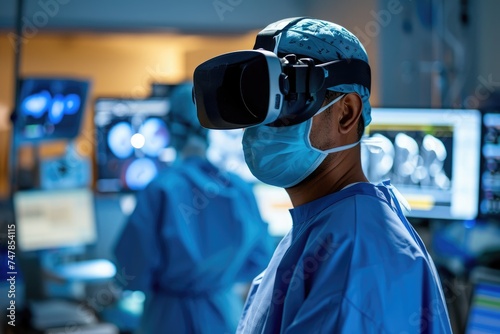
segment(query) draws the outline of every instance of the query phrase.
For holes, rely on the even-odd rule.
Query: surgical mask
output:
[[[302,181],[314,171],[324,160],[328,154],[338,152],[349,149],[356,146],[359,142],[325,150],[321,150],[313,147],[310,141],[310,134],[312,123],[312,118],[297,125],[279,127],[259,126],[246,129],[244,133],[242,143],[246,162],[250,170],[255,177],[264,183],[284,188],[288,188],[296,185]],[[317,111],[316,115],[322,112],[341,99],[345,95],[342,95]]]

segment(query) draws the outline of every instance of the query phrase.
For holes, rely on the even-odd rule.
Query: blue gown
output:
[[[119,271],[130,277],[125,284],[125,289],[145,291],[147,296],[142,321],[142,333],[234,333],[243,305],[242,298],[231,289],[236,282],[249,282],[266,267],[272,254],[273,244],[267,232],[267,226],[260,216],[251,186],[235,175],[219,170],[207,161],[200,158],[189,158],[182,163],[175,165],[150,183],[146,189],[138,194],[137,205],[116,244],[115,251]]]
[[[249,293],[238,329],[239,333],[391,333],[399,334],[418,333],[452,333],[441,284],[433,262],[416,232],[405,218],[392,186],[388,181],[383,184],[358,183],[317,200],[292,209],[293,227],[278,246],[266,271],[256,277]]]

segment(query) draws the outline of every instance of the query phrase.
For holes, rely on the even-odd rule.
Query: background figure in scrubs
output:
[[[440,279],[432,260],[419,236],[404,216],[404,202],[388,180],[381,184],[371,184],[363,174],[360,152],[360,140],[365,128],[371,120],[368,88],[355,84],[342,84],[328,89],[323,105],[315,116],[297,125],[274,127],[263,125],[247,128],[242,139],[247,163],[254,175],[263,182],[285,188],[292,202],[293,227],[278,246],[265,272],[254,279],[238,329],[238,333],[452,333]],[[286,29],[276,39],[278,55],[295,54],[313,58],[316,63],[355,58],[368,62],[367,53],[357,38],[343,27],[330,22],[314,19],[302,19]]]
[[[143,290],[147,295],[142,321],[141,333],[234,333],[243,305],[243,298],[234,291],[233,287],[236,282],[249,282],[265,268],[272,254],[273,246],[265,224],[260,216],[251,186],[235,175],[215,167],[205,157],[207,146],[207,130],[199,125],[191,95],[192,84],[182,84],[174,90],[171,97],[171,120],[169,125],[172,135],[173,144],[180,156],[177,162],[150,183],[146,189],[138,194],[137,206],[123,230],[115,249],[118,266],[131,276],[135,276],[125,288],[132,290]]]

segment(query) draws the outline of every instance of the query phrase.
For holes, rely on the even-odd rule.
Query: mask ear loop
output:
[[[312,123],[313,122],[310,122],[307,139],[308,139],[309,145],[312,149],[321,153],[326,154],[334,153],[346,150],[354,147],[358,145],[361,141],[362,140],[359,140],[351,144],[349,144],[324,150],[319,149],[314,147],[310,141],[310,134]],[[342,94],[326,105],[318,110],[318,112],[313,116],[315,116],[321,113],[325,110],[327,109],[347,94]]]
[[[321,113],[330,107],[337,102],[347,94],[342,94],[336,98],[326,105],[320,108],[313,116],[313,117]]]

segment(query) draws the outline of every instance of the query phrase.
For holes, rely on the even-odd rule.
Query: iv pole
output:
[[[18,185],[17,164],[17,152],[18,148],[16,135],[16,131],[18,112],[18,100],[20,92],[20,69],[22,50],[23,37],[22,22],[22,18],[24,11],[24,0],[17,0],[17,2],[15,17],[15,26],[14,57],[14,90],[13,107],[11,117],[12,128],[11,129],[11,137],[9,173],[9,200],[13,202],[13,197]]]
[[[18,103],[21,86],[20,71],[23,39],[23,31],[22,18],[24,14],[24,10],[25,0],[17,0],[15,19],[14,62],[14,95],[12,112],[11,117],[11,142],[9,158],[9,202],[10,208],[14,213],[14,195],[18,188],[18,159],[17,155],[18,151],[17,124],[17,120],[19,112],[18,107]],[[36,257],[25,256],[22,252],[18,252],[17,257],[19,262],[19,266],[24,272],[25,296],[24,304],[30,299],[34,300],[43,298],[42,278],[40,261]],[[14,222],[16,222],[16,218],[14,214]]]

